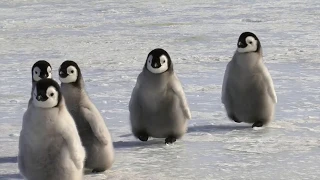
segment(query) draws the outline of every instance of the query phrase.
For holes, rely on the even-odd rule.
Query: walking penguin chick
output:
[[[52,77],[52,68],[50,64],[46,61],[44,60],[40,60],[33,64],[31,71],[32,75],[32,82],[31,97],[29,101],[29,105],[32,101],[32,91],[35,85],[39,80],[48,78],[51,79]]]
[[[237,47],[238,47],[232,59],[228,64],[225,72],[222,89],[222,103],[224,104],[228,117],[232,120],[238,123],[242,122],[253,123],[252,127],[261,127],[269,123],[273,119],[275,106],[277,99],[272,79],[266,67],[263,62],[262,55],[262,49],[261,44],[256,35],[250,32],[243,32],[238,39]]]
[[[192,118],[183,89],[179,80],[175,74],[170,56],[164,49],[153,49],[148,55],[143,70],[139,75],[135,86],[132,92],[129,104],[130,118],[133,135],[142,141],[147,141],[149,137],[162,138],[166,138],[165,141],[166,144],[174,142],[185,134],[187,130],[187,120]]]
[[[61,83],[61,90],[66,100],[67,107],[73,117],[75,121],[83,144],[85,148],[87,153],[87,157],[85,163],[85,167],[92,170],[92,172],[101,172],[106,170],[110,168],[114,161],[114,152],[113,143],[109,131],[106,126],[103,118],[98,110],[89,98],[85,90],[83,78],[79,66],[73,61],[67,60],[61,64],[59,71],[59,75]]]
[[[20,133],[18,163],[19,169],[24,178],[30,180],[79,180],[83,179],[83,168],[85,157],[85,150],[81,143],[76,126],[72,117],[69,113],[65,105],[64,99],[61,94],[59,85],[53,79],[42,79],[37,82],[33,90],[32,102],[29,106],[23,117],[23,122],[22,129]]]

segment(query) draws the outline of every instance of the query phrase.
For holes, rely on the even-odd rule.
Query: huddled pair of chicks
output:
[[[24,117],[19,146],[19,167],[22,174],[29,179],[64,179],[76,180],[82,178],[82,170],[85,157],[81,141],[85,147],[87,154],[85,166],[96,171],[102,171],[109,168],[113,161],[113,149],[111,139],[108,131],[99,112],[91,102],[85,92],[84,85],[80,70],[77,64],[71,61],[66,61],[60,66],[59,74],[61,82],[61,93],[59,86],[55,81],[49,79],[39,80],[43,78],[51,78],[51,65],[36,65],[32,68],[33,76],[33,83],[32,98],[29,103],[28,109]],[[130,118],[133,135],[142,141],[147,141],[149,137],[164,138],[166,143],[173,143],[187,132],[187,120],[191,119],[191,113],[182,86],[173,69],[173,64],[168,53],[162,49],[154,49],[148,55],[143,70],[139,75],[131,96],[129,104]],[[262,60],[262,51],[261,44],[257,36],[250,32],[244,32],[239,37],[236,51],[232,59],[228,64],[225,73],[222,89],[222,102],[225,106],[229,118],[238,123],[242,122],[253,123],[252,127],[260,127],[269,123],[273,118],[275,104],[277,100],[271,77]],[[76,136],[79,132],[80,138]]]
[[[32,180],[78,180],[83,178],[83,168],[89,169],[93,172],[101,172],[110,168],[114,161],[114,149],[110,134],[101,115],[98,110],[89,98],[84,88],[84,83],[79,66],[74,61],[66,61],[61,64],[59,71],[59,78],[61,82],[61,87],[52,78],[52,70],[51,65],[46,61],[42,60],[35,63],[32,68],[32,88],[31,97],[29,101],[28,108],[23,117],[23,122],[22,129],[20,133],[18,163],[21,174],[27,179]]]

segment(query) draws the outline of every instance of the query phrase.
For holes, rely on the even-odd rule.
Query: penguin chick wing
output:
[[[103,119],[98,110],[94,107],[82,106],[80,110],[80,111],[87,122],[89,123],[92,130],[97,139],[103,144],[106,145],[108,144],[107,130]]]
[[[129,103],[129,110],[130,112],[135,111],[135,113],[138,113],[140,109],[137,109],[141,107],[137,106],[139,103],[138,104],[139,98],[139,93],[138,93],[140,89],[140,84],[141,84],[140,82],[142,78],[142,76],[140,73],[137,79],[136,83],[131,94],[131,97]],[[138,114],[137,114],[138,116],[140,115]]]
[[[267,89],[268,93],[275,103],[277,103],[277,98],[276,93],[274,87],[273,81],[269,72],[267,68],[265,67],[263,67],[263,73],[265,76],[267,85]]]
[[[226,99],[225,95],[226,97],[226,90],[227,86],[226,88],[227,84],[226,86],[228,78],[228,76],[230,67],[230,63],[231,63],[230,61],[227,65],[224,76],[223,81],[222,88],[222,92],[221,101],[224,105],[226,100]]]
[[[140,116],[139,96],[138,92],[139,90],[139,85],[137,82],[137,84],[134,88],[132,92],[130,101],[129,102],[129,111],[132,113],[134,113],[134,116],[137,117],[138,120]]]
[[[170,85],[173,91],[180,101],[180,106],[182,109],[187,119],[191,119],[191,113],[186,99],[185,94],[183,90],[182,86],[179,80],[175,74],[173,76],[173,80],[172,80]]]
[[[73,119],[71,115],[70,114],[65,112],[66,116],[65,114],[64,124],[61,124],[62,127],[57,127],[62,130],[61,131],[62,136],[67,143],[70,151],[71,152],[71,158],[78,169],[82,169],[84,165],[84,161],[86,153],[85,154],[85,150],[81,143],[80,137],[79,137],[77,129]],[[75,139],[76,137],[76,141]]]

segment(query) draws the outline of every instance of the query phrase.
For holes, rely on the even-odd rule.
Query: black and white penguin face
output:
[[[170,68],[171,64],[171,59],[169,55],[165,50],[161,49],[153,49],[148,55],[145,66],[149,71],[155,74],[159,74],[165,72]]]
[[[80,70],[77,64],[73,61],[68,60],[64,62],[63,62],[60,67],[59,72],[59,78],[62,83],[72,83],[77,82],[79,74],[80,74]]]
[[[37,82],[38,81],[42,79],[48,78],[52,78],[52,70],[51,66],[48,62],[44,60],[39,60],[41,61],[38,61],[33,65],[32,70],[32,77],[33,81]]]
[[[245,32],[241,34],[238,40],[237,49],[238,52],[240,53],[257,52],[259,51],[261,46],[260,43],[260,42],[256,35],[250,32]]]
[[[33,91],[33,102],[36,107],[45,108],[52,108],[58,106],[58,105],[60,102],[62,97],[61,96],[60,88],[58,84],[58,83],[51,79],[40,79],[36,84],[36,86]]]

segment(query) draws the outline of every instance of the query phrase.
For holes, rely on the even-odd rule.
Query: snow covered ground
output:
[[[103,174],[86,174],[85,179],[139,180],[190,179],[231,179],[258,180],[287,179],[320,179],[320,72],[320,1],[314,0],[301,1],[297,0],[270,1],[258,0],[241,1],[235,0],[216,1],[208,0],[146,1],[102,0],[98,1],[62,0],[1,0],[0,5],[0,174],[0,179],[20,179],[17,164],[18,139],[23,114],[26,109],[31,87],[31,74],[30,69],[34,62],[40,59],[46,59],[52,64],[56,80],[58,66],[66,59],[76,60],[82,69],[88,91],[93,101],[101,111],[112,134],[116,152],[116,161],[111,170]],[[153,139],[145,143],[140,142],[131,136],[128,115],[128,104],[131,92],[138,74],[142,68],[147,55],[151,50],[160,46],[168,51],[174,63],[174,67],[183,85],[194,117],[189,123],[189,132],[173,145],[164,145],[164,140]],[[278,98],[275,120],[269,127],[261,130],[252,130],[248,124],[238,124],[230,122],[227,118],[220,100],[222,79],[226,64],[230,59],[235,49],[238,36],[244,31],[254,31],[262,42],[265,62],[273,78]]]

